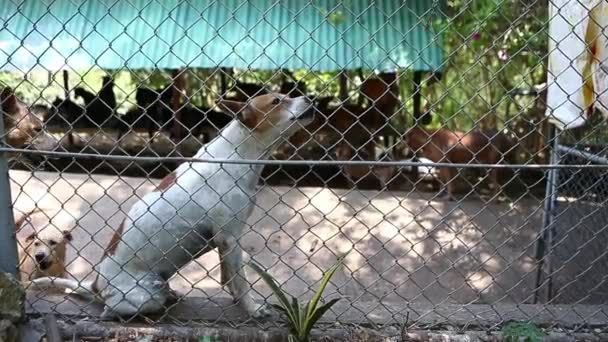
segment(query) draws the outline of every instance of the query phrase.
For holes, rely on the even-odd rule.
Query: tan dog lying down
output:
[[[32,233],[25,238],[20,240],[18,245],[19,249],[19,257],[20,277],[21,281],[26,282],[38,278],[50,276],[59,277],[65,277],[66,273],[66,249],[68,242],[72,241],[72,234],[68,231],[60,231],[51,226],[46,228]],[[32,215],[42,212],[37,208],[15,219],[15,224],[17,233],[22,229],[24,224]]]

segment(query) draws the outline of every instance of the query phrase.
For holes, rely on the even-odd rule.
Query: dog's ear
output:
[[[243,102],[228,100],[220,99],[217,103],[218,107],[225,113],[237,118],[240,121],[246,126],[251,129],[255,128],[257,124],[257,119],[255,113],[247,103]]]
[[[13,91],[10,87],[5,87],[0,94],[0,100],[2,103],[2,110],[10,114],[11,113],[15,112],[17,107],[17,100],[15,95]]]
[[[25,238],[25,241],[29,242],[34,240],[36,238],[37,234],[35,233],[36,232],[32,233]]]
[[[221,99],[216,103],[221,110],[227,114],[234,116],[236,116],[243,111],[247,109],[247,104],[244,102]]]
[[[64,240],[68,241],[72,241],[73,239],[73,237],[70,231],[66,230],[62,231]]]

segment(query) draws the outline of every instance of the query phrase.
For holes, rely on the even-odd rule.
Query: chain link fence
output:
[[[553,86],[547,60],[560,42],[549,36],[549,23],[565,13],[549,10],[553,6],[588,6],[578,2],[524,1],[202,1],[57,1],[7,3],[0,43],[3,90],[4,138],[0,172],[7,161],[12,170],[0,174],[0,190],[1,216],[14,217],[18,228],[15,239],[12,219],[2,223],[3,267],[10,271],[17,244],[22,281],[51,275],[72,280],[105,297],[106,309],[127,310],[126,322],[136,318],[129,308],[144,303],[160,308],[144,315],[152,322],[276,325],[274,320],[250,317],[236,302],[277,303],[269,288],[241,260],[240,251],[268,271],[286,292],[304,301],[312,297],[324,272],[342,255],[346,259],[323,296],[341,299],[326,316],[322,324],[422,327],[452,326],[497,329],[514,320],[581,331],[597,327],[603,333],[608,321],[606,263],[606,126],[598,113],[582,129],[555,131],[547,118],[547,90]],[[98,301],[28,284],[27,309],[30,316],[51,312],[67,318],[101,319],[103,308]],[[588,12],[606,10],[604,3],[595,3]],[[235,126],[251,135],[235,135]],[[179,298],[166,298],[171,288]],[[601,29],[595,42],[606,38]]]
[[[539,252],[544,267],[539,269],[538,288],[546,301],[557,303],[605,303],[606,292],[603,285],[607,281],[603,278],[606,254],[604,246],[606,214],[605,206],[606,196],[606,171],[602,168],[571,168],[560,170],[554,170],[554,181],[548,184],[548,197],[543,236]],[[606,129],[605,125],[599,124],[592,130],[583,128],[560,135],[554,142],[555,146],[553,154],[555,161],[563,165],[606,165],[606,148],[603,135]],[[590,284],[582,288],[581,284]]]

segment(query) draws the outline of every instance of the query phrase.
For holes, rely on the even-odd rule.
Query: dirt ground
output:
[[[256,208],[249,220],[250,229],[240,240],[249,256],[269,270],[288,292],[301,298],[310,298],[323,270],[329,267],[339,255],[346,254],[345,264],[326,292],[326,296],[339,295],[349,300],[351,308],[365,302],[390,303],[390,307],[406,307],[410,302],[431,305],[481,303],[521,303],[530,301],[535,272],[534,243],[542,222],[542,198],[526,197],[510,202],[485,204],[478,198],[466,199],[460,202],[429,200],[431,193],[403,192],[352,191],[313,187],[263,187],[257,196]],[[77,279],[91,278],[94,264],[100,260],[104,246],[137,197],[150,191],[158,180],[81,174],[11,171],[11,189],[16,210],[27,211],[36,204],[52,219],[39,214],[18,234],[22,238],[34,229],[72,229],[74,238],[69,251],[69,272]],[[221,287],[217,252],[211,252],[192,262],[171,279],[171,287],[188,296],[216,298],[230,297]],[[255,297],[268,296],[271,292],[249,270]]]

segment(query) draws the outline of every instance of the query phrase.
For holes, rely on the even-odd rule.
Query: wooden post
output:
[[[227,68],[220,67],[219,69],[220,73],[220,89],[221,97],[225,97],[228,87],[228,83],[226,77],[226,75],[228,72]]]
[[[69,87],[69,77],[68,72],[67,70],[63,70],[63,82],[64,92],[65,98],[66,100],[70,98]]]
[[[348,99],[348,78],[345,70],[342,70],[339,75],[339,93],[338,97],[342,103]]]
[[[64,96],[64,101],[69,101],[70,99],[69,79],[69,75],[67,70],[63,70],[62,73],[63,78]],[[63,118],[69,121],[69,126],[70,124],[69,131],[67,132],[68,138],[68,143],[71,147],[75,144],[75,140],[73,134],[73,124],[76,122],[71,122],[71,118],[67,117],[69,118]]]
[[[184,137],[184,133],[183,135],[184,128],[182,124],[182,116],[183,114],[181,110],[182,105],[181,101],[183,97],[187,97],[186,90],[186,85],[187,81],[186,76],[186,69],[180,69],[172,72],[172,94],[170,102],[170,106],[174,117],[173,124],[171,128],[171,138],[176,141]]]
[[[421,113],[421,79],[422,73],[419,71],[415,71],[414,73],[414,77],[413,100],[413,111],[414,117],[416,121],[415,124],[417,125],[418,124],[417,120],[420,119]]]
[[[419,121],[421,114],[421,85],[422,71],[414,71],[414,77],[413,100],[413,107],[414,125],[416,126],[420,124]],[[412,166],[412,175],[414,181],[418,180],[419,173],[417,166]]]

